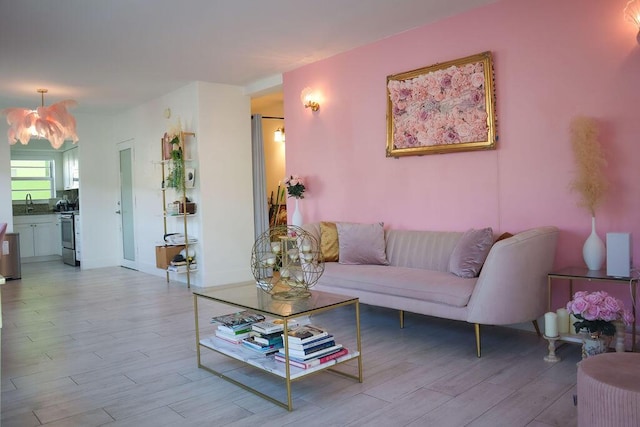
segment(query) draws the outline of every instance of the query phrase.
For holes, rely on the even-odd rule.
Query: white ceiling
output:
[[[44,100],[47,105],[68,98],[76,99],[79,103],[76,112],[107,113],[138,105],[196,80],[245,86],[353,48],[492,2],[496,0],[172,0],[0,0],[0,107],[35,107],[41,103],[36,88],[43,87],[50,89]]]

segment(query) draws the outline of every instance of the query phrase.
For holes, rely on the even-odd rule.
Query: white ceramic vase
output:
[[[292,224],[292,225],[300,227],[303,225],[303,219],[302,214],[299,208],[299,200],[297,197],[295,200],[295,208],[291,218]]]
[[[605,244],[596,232],[595,221],[595,217],[592,217],[592,231],[591,233],[585,242],[583,248],[583,258],[589,270],[599,270],[602,268],[605,258]]]

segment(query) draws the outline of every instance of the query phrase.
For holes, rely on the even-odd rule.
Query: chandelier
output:
[[[18,142],[26,146],[32,137],[47,139],[55,149],[60,148],[66,140],[70,140],[75,144],[78,140],[76,129],[76,120],[67,110],[68,107],[74,107],[78,104],[73,100],[66,100],[53,104],[48,107],[44,107],[44,94],[49,91],[46,89],[37,89],[37,92],[41,94],[41,106],[34,110],[19,108],[8,108],[1,111],[2,114],[6,115],[9,126],[7,134],[9,143],[13,145]]]

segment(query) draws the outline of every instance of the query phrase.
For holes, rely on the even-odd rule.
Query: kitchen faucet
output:
[[[26,213],[29,214],[34,210],[33,204],[32,197],[30,193],[27,193],[26,197],[25,198]]]

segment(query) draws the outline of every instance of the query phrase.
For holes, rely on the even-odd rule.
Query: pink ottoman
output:
[[[640,426],[640,353],[606,353],[587,358],[579,363],[577,377],[577,398],[578,420],[578,427],[598,426],[607,427],[635,427]]]

